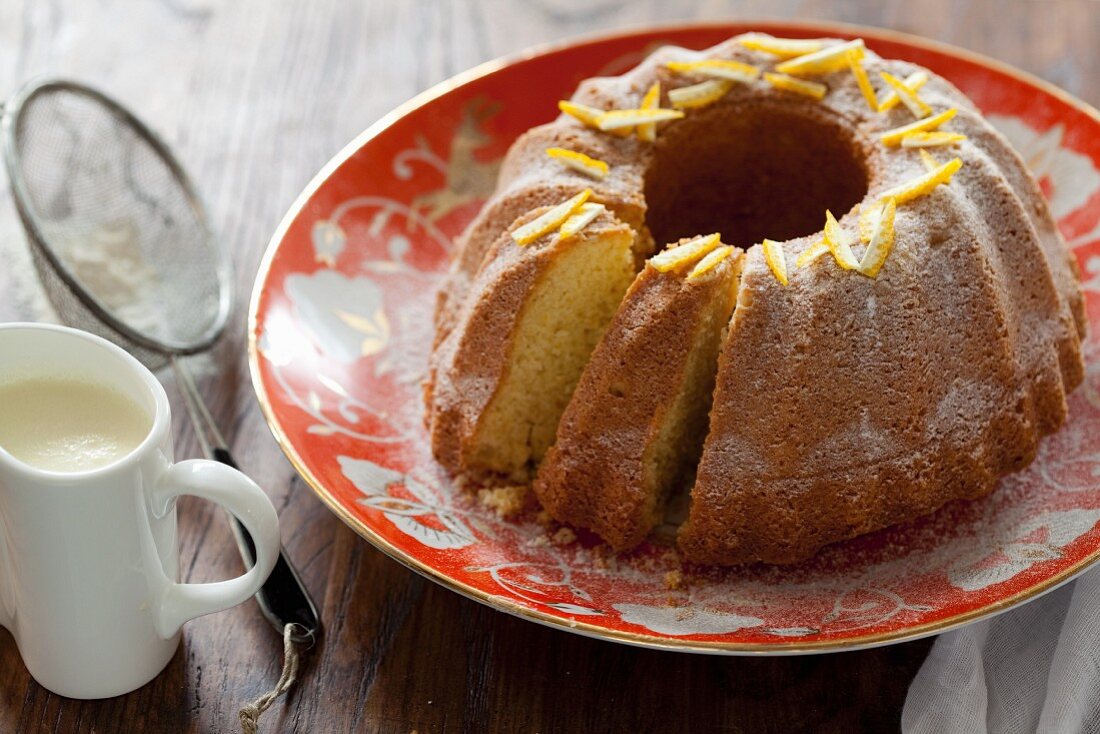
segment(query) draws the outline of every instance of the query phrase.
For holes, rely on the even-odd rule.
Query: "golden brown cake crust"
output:
[[[701,563],[792,562],[809,556],[820,546],[930,512],[951,499],[975,497],[992,490],[998,477],[1031,461],[1039,435],[1062,423],[1066,410],[1056,352],[1037,320],[1018,312],[1013,300],[1041,302],[1044,289],[1036,286],[1016,300],[1001,285],[1010,266],[984,258],[977,243],[988,236],[974,210],[965,217],[937,200],[938,193],[906,211],[897,231],[906,233],[918,220],[927,228],[917,242],[900,244],[912,261],[899,268],[892,259],[877,280],[848,278],[848,288],[820,287],[815,299],[803,297],[816,284],[799,281],[845,278],[828,264],[794,272],[791,287],[784,289],[749,255],[738,308],[721,358],[710,431],[692,495],[691,514],[679,537],[688,558]],[[1011,209],[986,204],[982,210],[1012,222]],[[949,287],[953,295],[947,308],[941,293]],[[1022,332],[1033,334],[1033,349]]]

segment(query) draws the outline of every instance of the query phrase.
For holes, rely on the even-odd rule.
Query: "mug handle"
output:
[[[258,591],[272,571],[280,551],[280,539],[277,514],[271,501],[259,486],[241,472],[218,462],[197,459],[178,462],[167,469],[152,491],[153,512],[160,517],[167,513],[172,499],[182,495],[194,496],[217,503],[234,515],[245,527],[254,540],[257,551],[255,564],[245,574],[229,580],[207,583],[169,583],[161,595],[155,621],[157,633],[166,640],[177,633],[185,622],[200,616],[221,611],[240,604]]]
[[[12,570],[9,558],[9,552],[7,543],[2,532],[0,532],[0,626],[11,630],[13,625],[15,615]],[[0,531],[2,531],[3,522],[0,520]]]

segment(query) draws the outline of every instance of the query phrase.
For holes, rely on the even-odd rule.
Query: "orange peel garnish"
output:
[[[768,53],[783,59],[804,56],[822,50],[825,46],[823,41],[812,39],[792,39],[753,34],[737,39],[740,45],[751,50]]]
[[[727,258],[734,250],[733,246],[723,245],[711,251],[700,260],[688,274],[687,280],[692,280],[700,277],[711,271]]]
[[[866,71],[863,67],[861,61],[855,54],[849,53],[847,62],[860,90],[872,111],[877,112],[879,108],[877,97]]]
[[[666,272],[687,264],[694,263],[720,245],[720,234],[714,233],[709,235],[700,236],[674,247],[665,250],[649,259],[648,262],[656,269],[661,272]]]
[[[824,228],[824,237],[825,243],[838,265],[845,270],[856,270],[859,266],[859,262],[855,257],[848,239],[831,212],[826,210],[826,224]]]
[[[824,239],[821,239],[811,245],[799,255],[796,261],[796,267],[801,268],[806,266],[815,261],[820,257],[830,251],[828,246]]]
[[[949,145],[966,140],[966,136],[960,133],[956,133],[939,131],[931,132],[914,132],[904,135],[901,140],[901,147],[906,148],[925,148]]]
[[[909,110],[918,119],[927,117],[932,114],[932,108],[922,99],[916,91],[910,88],[900,79],[885,71],[880,71],[880,77],[890,85],[899,96],[900,100]]]
[[[605,211],[605,207],[601,204],[593,202],[588,202],[583,204],[563,222],[559,229],[559,233],[562,238],[570,237],[578,233]]]
[[[567,100],[559,100],[558,107],[560,111],[571,116],[587,126],[595,129],[599,129],[597,122],[600,115],[604,114],[605,111],[597,108]],[[631,133],[632,131],[628,128],[609,131],[613,134],[624,137]]]
[[[858,222],[860,241],[864,243],[868,243],[872,240],[873,233],[883,209],[884,205],[882,201],[877,201],[863,207],[860,212]]]
[[[558,103],[559,110],[573,117],[588,126],[595,127],[598,116],[603,113],[603,110],[567,100],[560,100]]]
[[[606,162],[591,157],[579,152],[557,147],[546,148],[546,153],[549,157],[558,161],[567,167],[597,179],[603,179],[609,172],[609,166]]]
[[[761,244],[763,254],[766,263],[777,280],[784,286],[788,285],[788,280],[786,262],[784,252],[781,244],[775,241],[765,238]]]
[[[819,100],[824,98],[828,90],[826,84],[796,78],[785,74],[766,72],[763,75],[765,79],[776,88],[796,93]]]
[[[647,91],[642,100],[639,107],[644,110],[659,108],[660,92],[660,82],[654,82]],[[644,142],[655,142],[656,138],[656,123],[641,123],[636,128],[637,137]]]
[[[519,245],[524,246],[532,243],[560,226],[583,205],[592,194],[592,190],[587,188],[568,200],[557,205],[535,219],[518,228],[511,233],[513,240]]]
[[[864,55],[865,46],[862,38],[854,40],[820,49],[820,50],[784,61],[776,65],[775,70],[780,73],[799,75],[810,75],[831,73],[846,68],[848,64],[849,54],[855,54],[861,59]]]
[[[927,83],[929,79],[928,74],[923,71],[917,71],[906,77],[903,82],[907,88],[914,92],[916,92]],[[897,106],[902,100],[897,92],[892,90],[879,104],[879,112],[885,112]]]
[[[909,181],[881,193],[878,198],[883,201],[893,198],[899,205],[928,194],[940,185],[949,183],[952,177],[962,166],[962,161],[958,157],[953,159]]]
[[[922,163],[927,171],[933,171],[941,164],[926,150],[922,148],[919,152]]]
[[[603,131],[611,131],[623,128],[633,129],[635,125],[649,123],[653,123],[684,118],[684,113],[679,110],[659,108],[651,108],[649,109],[620,109],[603,112],[596,119],[596,126]]]
[[[710,105],[723,97],[732,89],[734,82],[724,79],[710,79],[700,83],[671,90],[668,93],[670,103],[677,109],[694,108]]]
[[[708,59],[699,61],[687,62],[670,62],[665,65],[671,70],[680,73],[697,73],[701,75],[736,82],[749,83],[759,78],[761,71],[759,67],[733,60],[717,59]]]
[[[896,202],[892,198],[887,200],[877,221],[869,244],[862,257],[859,264],[859,271],[869,277],[876,277],[886,260],[894,244],[894,225],[896,210]]]
[[[892,147],[898,146],[906,135],[913,133],[933,130],[953,118],[958,112],[957,108],[950,108],[937,114],[888,131],[880,135],[881,142]]]

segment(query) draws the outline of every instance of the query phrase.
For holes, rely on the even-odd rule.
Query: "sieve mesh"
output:
[[[205,222],[203,210],[184,174],[161,143],[142,124],[99,92],[68,82],[46,82],[25,90],[17,99],[6,122],[5,151],[17,204],[33,244],[34,260],[49,297],[63,320],[85,329],[120,339],[145,363],[161,364],[163,353],[192,353],[210,346],[224,328],[230,297],[226,266]]]

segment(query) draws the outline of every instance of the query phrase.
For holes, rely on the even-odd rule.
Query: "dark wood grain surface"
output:
[[[212,355],[196,360],[203,391],[229,436],[241,466],[266,488],[280,511],[284,541],[320,606],[327,633],[305,661],[299,686],[263,718],[262,731],[501,732],[894,731],[907,686],[928,651],[930,640],[861,652],[797,658],[721,658],[660,653],[584,639],[496,613],[426,581],[375,551],[332,516],[294,474],[265,427],[247,378],[243,307],[262,251],[282,214],[315,171],[348,140],[384,112],[434,83],[489,58],[569,35],[666,20],[771,17],[822,18],[895,28],[964,46],[1032,71],[1094,104],[1100,102],[1100,4],[1094,0],[793,1],[723,2],[716,0],[532,0],[514,3],[485,0],[249,1],[163,0],[159,2],[0,0],[0,95],[39,73],[63,73],[100,86],[129,104],[168,139],[195,178],[237,269],[238,305],[229,333]],[[279,675],[280,641],[252,603],[187,624],[183,646],[163,675],[134,694],[107,701],[79,702],[53,696],[28,677],[10,635],[0,630],[0,732],[233,732],[238,706],[271,687]],[[180,513],[182,567],[187,581],[215,580],[240,573],[236,550],[221,512],[199,501],[184,501]],[[34,277],[4,179],[0,199],[0,320],[53,320]],[[198,456],[193,436],[176,411],[178,456]]]

